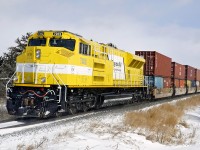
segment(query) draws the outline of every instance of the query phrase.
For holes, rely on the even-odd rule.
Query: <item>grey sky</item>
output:
[[[155,50],[171,57],[177,62],[194,66],[200,68],[200,23],[199,19],[200,13],[200,0],[115,0],[37,0],[32,1],[28,0],[0,0],[0,26],[1,40],[0,55],[7,51],[7,48],[11,46],[15,46],[14,40],[27,32],[35,32],[38,30],[66,30],[77,33],[89,39],[93,39],[95,41],[106,43],[112,42],[120,48],[133,53],[136,50]]]

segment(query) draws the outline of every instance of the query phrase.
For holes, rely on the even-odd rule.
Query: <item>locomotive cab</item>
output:
[[[56,31],[57,32],[49,31],[38,31],[38,32],[34,34],[29,38],[27,47],[26,48],[21,55],[17,57],[17,59],[15,81],[14,83],[18,86],[20,83],[20,87],[23,84],[31,84],[33,85],[31,86],[36,86],[32,84],[35,84],[42,86],[46,86],[54,84],[57,84],[53,76],[49,74],[55,71],[57,75],[58,74],[60,73],[58,68],[63,67],[68,67],[65,65],[69,64],[69,61],[70,57],[74,55],[75,51],[75,47],[77,47],[76,42],[76,37],[70,34],[64,33],[66,32]]]

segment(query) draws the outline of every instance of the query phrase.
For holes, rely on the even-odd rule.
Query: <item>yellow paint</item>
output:
[[[47,87],[58,84],[76,88],[85,87],[91,88],[94,87],[100,88],[115,87],[125,87],[123,88],[132,87],[143,87],[143,66],[145,62],[144,59],[132,54],[119,49],[116,49],[107,45],[87,40],[75,34],[66,31],[62,31],[57,34],[56,31],[39,31],[32,35],[29,39],[44,38],[48,39],[46,45],[42,46],[27,46],[20,56],[17,57],[17,63],[21,63],[48,64],[62,64],[78,66],[87,67],[92,68],[92,76],[85,75],[67,74],[54,74],[46,72],[46,73],[22,72],[17,73],[18,80],[13,85],[17,86]],[[107,59],[110,54],[123,57],[124,61],[125,69],[125,80],[117,80],[113,79],[113,69],[114,65],[113,61]],[[74,52],[68,49],[63,47],[49,47],[49,40],[54,37],[54,38],[73,39],[76,41]],[[80,42],[85,44],[90,45],[91,49],[90,55],[79,54],[79,48]],[[41,51],[41,58],[36,58],[36,53],[37,49]],[[46,81],[42,83],[41,81],[45,76]],[[22,80],[24,76],[24,81]]]

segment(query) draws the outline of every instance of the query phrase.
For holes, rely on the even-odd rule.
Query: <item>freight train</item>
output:
[[[154,51],[136,51],[135,55],[117,48],[112,44],[107,44],[99,43],[86,39],[79,35],[66,31],[39,31],[30,36],[27,45],[22,54],[17,57],[16,64],[16,71],[6,85],[7,109],[10,115],[46,118],[47,117],[64,113],[74,114],[80,111],[86,111],[90,109],[97,109],[109,103],[120,101],[114,97],[132,97],[132,99],[121,101],[123,102],[128,101],[129,103],[142,100],[166,97],[190,93],[194,93],[198,91],[196,80],[200,78],[196,74],[200,74],[197,70],[189,66],[185,66],[177,67],[178,63],[172,63],[171,59]],[[191,86],[188,84],[195,84],[195,86]],[[181,71],[181,75],[179,77],[179,71]],[[190,74],[195,75],[190,77]]]

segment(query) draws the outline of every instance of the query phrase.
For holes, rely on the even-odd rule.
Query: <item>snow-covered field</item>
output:
[[[163,145],[156,142],[152,142],[148,140],[142,135],[136,134],[133,130],[128,127],[125,127],[123,121],[125,112],[107,111],[109,112],[100,113],[92,117],[85,115],[81,115],[81,117],[75,117],[71,119],[64,119],[60,121],[44,123],[36,125],[30,125],[30,126],[7,129],[0,129],[0,150],[9,149],[11,150],[16,149],[41,149],[60,150],[67,149],[84,150],[130,150],[140,150],[147,149],[158,150],[162,149],[167,150],[195,150],[199,149],[200,145],[200,107],[198,107],[193,110],[189,110],[184,117],[184,121],[185,120],[189,126],[188,128],[181,127],[181,131],[183,135],[191,134],[191,130],[194,133],[184,142],[187,144],[179,145]]]

